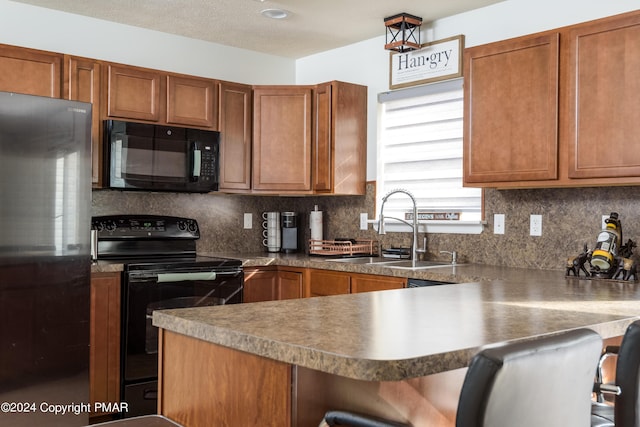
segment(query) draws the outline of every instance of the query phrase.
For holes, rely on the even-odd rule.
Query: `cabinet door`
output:
[[[470,48],[464,52],[464,183],[509,182],[531,180],[552,180],[558,177],[558,134],[559,34],[552,34],[527,37]]]
[[[310,88],[302,86],[289,86],[285,87],[260,87],[254,89],[254,122],[252,187],[254,191],[311,192],[311,132],[312,128],[311,101],[312,92]]]
[[[351,292],[356,293],[385,290],[405,288],[406,280],[407,279],[395,277],[371,275],[353,274],[351,277]]]
[[[286,271],[278,270],[278,300],[293,299],[302,298],[303,294],[303,273],[294,271]]]
[[[640,133],[640,103],[638,99],[640,86],[640,15],[636,13],[615,19],[577,26],[567,36],[568,101],[567,126],[569,138],[569,178],[640,177],[640,153],[636,142]]]
[[[187,126],[194,126],[212,128],[217,130],[217,92],[218,88],[216,80],[204,79],[190,77],[170,75],[166,77],[167,81],[167,116],[166,121],[170,124],[175,124]]]
[[[249,269],[245,271],[243,301],[246,303],[277,300],[277,292],[278,284],[278,272],[275,270]]]
[[[364,86],[335,81],[316,86],[315,95],[315,125],[313,160],[313,190],[317,193],[349,195],[365,195],[366,178],[367,88]]]
[[[161,120],[160,112],[161,92],[161,76],[159,72],[131,67],[108,64],[106,93],[107,103],[106,110],[109,117],[149,121],[156,122]]]
[[[101,274],[92,274],[91,282],[90,367],[90,398],[92,405],[96,402],[120,402],[120,306],[121,294],[119,273],[103,273]]]
[[[63,56],[59,54],[5,45],[0,45],[0,91],[13,92],[25,94],[59,98],[61,94],[62,68]]]
[[[251,189],[251,151],[252,107],[252,90],[250,86],[226,82],[221,82],[219,86],[219,101],[220,154],[220,182],[219,187],[221,191],[232,191],[236,190],[247,191]]]
[[[332,182],[333,158],[332,112],[332,85],[328,83],[322,85],[318,85],[315,92],[315,132],[313,158],[313,188],[315,192],[330,192],[333,188]]]
[[[103,153],[100,135],[101,130],[100,111],[101,64],[94,60],[69,56],[65,56],[64,89],[64,96],[66,99],[91,103],[92,105],[92,128],[91,132],[92,144],[92,182],[95,187],[102,187],[102,167]]]
[[[351,281],[349,273],[345,273],[333,271],[313,269],[309,271],[309,281],[306,292],[306,297],[323,296],[341,294],[347,294],[351,292]]]

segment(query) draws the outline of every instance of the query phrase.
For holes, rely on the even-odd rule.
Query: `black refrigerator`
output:
[[[43,97],[0,92],[0,406],[0,425],[16,427],[27,426],[80,426],[88,424],[89,400],[90,245],[91,177],[91,104]]]

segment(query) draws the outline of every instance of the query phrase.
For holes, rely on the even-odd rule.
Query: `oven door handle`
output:
[[[153,282],[151,283],[173,282],[201,280],[211,280],[219,279],[223,277],[229,277],[234,278],[239,277],[242,273],[242,269],[238,269],[234,270],[211,271],[197,272],[143,272],[129,272],[127,276],[129,282],[134,283]]]
[[[214,281],[219,273],[215,272],[185,272],[183,273],[157,273],[157,282],[160,283],[170,282],[193,281]]]

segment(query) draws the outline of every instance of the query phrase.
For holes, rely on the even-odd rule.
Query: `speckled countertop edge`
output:
[[[289,341],[285,338],[274,338],[264,334],[238,330],[231,325],[224,325],[215,320],[207,320],[200,309],[154,311],[154,325],[203,340],[276,360],[351,378],[375,381],[393,381],[465,367],[480,348],[494,342],[484,342],[417,357],[382,359],[356,356]],[[234,254],[217,253],[204,255],[241,259],[245,268],[273,266],[303,268],[314,268],[348,272],[466,283],[475,282],[479,286],[497,285],[507,289],[514,287],[530,287],[542,282],[556,286],[574,286],[580,293],[584,288],[591,292],[597,285],[588,280],[567,279],[561,270],[537,270],[473,264],[467,264],[414,271],[374,265],[342,263],[303,254]],[[596,310],[596,317],[589,314],[581,322],[581,326],[593,329],[605,338],[621,335],[632,320],[640,317],[640,308],[636,311],[634,303],[630,308],[628,300],[622,312],[619,304],[613,300],[609,305],[600,301],[589,305],[589,301],[582,301],[579,310]],[[98,262],[92,266],[92,272],[105,273],[122,271],[123,265],[116,262]],[[507,305],[513,310],[539,310],[534,301],[511,301],[497,304]],[[259,303],[267,315],[270,308],[296,303],[278,301],[274,302]],[[553,309],[561,313],[565,310],[577,310],[565,306],[566,302],[555,302]],[[640,286],[634,283],[623,283],[607,285],[627,289]],[[533,336],[510,337],[510,340],[529,339]],[[355,295],[339,297],[356,298],[369,298]],[[547,331],[543,333],[554,333],[559,331]]]

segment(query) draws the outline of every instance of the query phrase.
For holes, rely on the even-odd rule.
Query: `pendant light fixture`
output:
[[[401,13],[385,18],[384,20],[386,28],[386,40],[385,49],[400,52],[410,51],[420,49],[420,27],[422,23],[422,18],[406,13]]]

